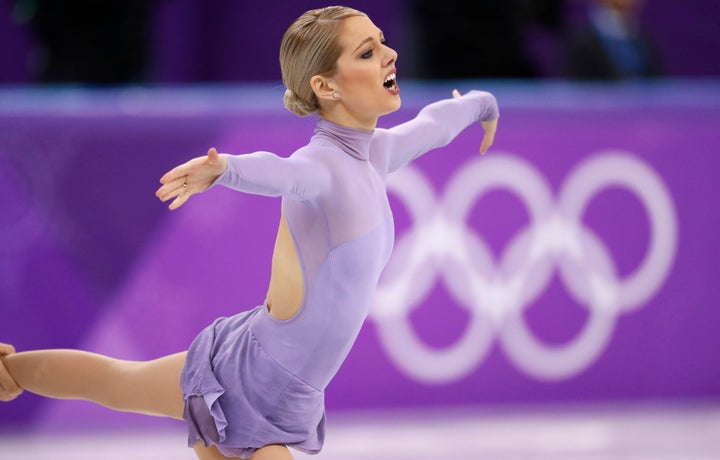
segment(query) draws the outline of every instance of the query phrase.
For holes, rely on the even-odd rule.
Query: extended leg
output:
[[[41,350],[12,354],[2,357],[2,361],[14,380],[25,390],[51,398],[88,400],[116,410],[171,417],[181,419],[184,407],[184,402],[180,386],[180,375],[185,362],[186,351],[151,361],[141,362],[119,360],[92,353],[74,350]]]

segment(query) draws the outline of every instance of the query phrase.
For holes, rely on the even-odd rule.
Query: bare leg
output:
[[[119,360],[92,353],[74,350],[41,350],[11,354],[1,357],[4,365],[18,385],[27,391],[52,398],[89,400],[115,410],[141,413],[183,419],[184,400],[180,387],[180,375],[185,362],[186,351],[151,361],[141,362]]]
[[[60,399],[77,399],[88,400],[116,410],[172,417],[182,419],[184,407],[184,401],[180,386],[180,375],[185,362],[187,351],[146,362],[123,361],[92,353],[74,350],[41,350],[9,354],[0,358],[0,368],[4,364],[11,377],[25,390],[44,396]],[[294,460],[288,449],[282,445],[271,445],[259,449],[250,460]],[[200,442],[193,447],[200,460],[223,460],[228,459],[214,447],[207,448]]]
[[[260,449],[248,460],[293,460],[293,457],[286,446],[280,445],[270,445]],[[199,442],[193,447],[200,460],[225,460],[230,458],[223,455],[213,446],[206,448],[201,441]]]

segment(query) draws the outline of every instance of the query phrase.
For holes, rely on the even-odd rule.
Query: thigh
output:
[[[187,352],[182,352],[149,361],[141,362],[121,362],[120,366],[125,367],[116,386],[119,400],[124,402],[122,410],[144,413],[150,415],[166,416],[182,420],[184,409],[184,400],[180,383],[182,370],[185,364]]]
[[[12,377],[22,388],[34,393],[52,398],[89,400],[113,409],[182,419],[184,407],[184,401],[180,385],[180,379],[187,352],[183,352],[150,361],[130,361],[120,360],[94,353],[76,350],[37,350],[28,352],[14,353],[3,357],[4,364]]]

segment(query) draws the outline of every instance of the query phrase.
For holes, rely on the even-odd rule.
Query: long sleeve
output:
[[[261,151],[248,154],[236,155],[221,154],[227,159],[227,169],[212,185],[222,185],[243,192],[272,197],[285,196],[301,200],[314,199],[329,186],[329,174],[326,168],[321,164],[299,155],[294,155],[288,158],[283,158],[269,152]]]
[[[428,151],[448,144],[463,130],[472,123],[479,121],[488,121],[498,118],[499,112],[495,97],[490,93],[482,91],[472,91],[458,98],[442,100],[424,107],[414,119],[377,134],[382,138],[388,153],[388,172],[393,172]]]

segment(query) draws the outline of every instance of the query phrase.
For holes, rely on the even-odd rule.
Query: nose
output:
[[[391,65],[395,63],[396,62],[398,57],[398,53],[393,49],[386,45],[383,45],[385,48],[386,53],[384,66],[386,67]]]

